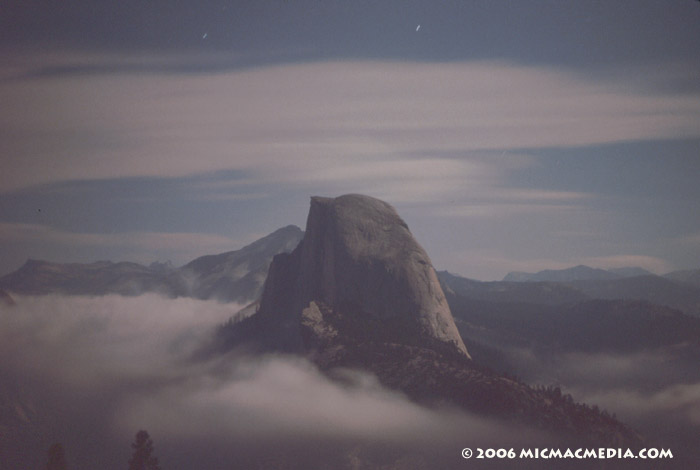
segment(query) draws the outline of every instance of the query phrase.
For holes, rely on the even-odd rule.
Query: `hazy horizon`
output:
[[[81,262],[68,259],[62,260],[41,259],[33,257],[28,257],[22,266],[31,260],[45,262],[60,264],[86,264],[106,262],[120,263],[121,262],[131,262],[140,264],[139,262],[131,259],[119,259],[97,258]],[[561,267],[551,268],[546,267],[533,269],[533,271],[508,271],[502,276],[496,279],[481,279],[469,278],[474,280],[487,282],[500,281],[508,274],[512,273],[519,274],[536,274],[541,272],[566,270],[576,268],[582,265],[562,265]],[[181,268],[195,259],[206,256],[223,254],[221,253],[202,253],[202,254],[186,260],[180,263],[175,263],[170,259],[165,260],[159,259],[153,260],[152,263],[162,263],[171,264],[173,268]],[[603,270],[609,270],[612,274],[617,269],[631,269],[640,268],[640,266],[634,265],[614,265],[606,267],[601,267],[595,264],[596,259],[590,259],[594,264],[582,266],[594,269]],[[446,271],[461,277],[466,277],[462,273],[450,271],[439,266],[434,266],[436,271]],[[652,273],[659,276],[672,273],[672,271],[661,271],[650,269],[646,269]],[[244,248],[251,244],[245,244],[244,246],[236,247],[226,252],[236,251]],[[302,230],[305,229],[294,224],[289,224]],[[262,238],[273,233],[273,232],[251,242],[254,243]],[[1,276],[17,270],[13,270],[4,273],[0,273]],[[635,260],[630,259],[631,263]],[[148,266],[149,262],[144,265]],[[281,226],[279,229],[285,228]]]

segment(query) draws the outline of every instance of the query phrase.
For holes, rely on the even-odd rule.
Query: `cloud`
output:
[[[509,358],[517,365],[519,372],[531,383],[556,384],[579,401],[616,413],[624,422],[641,426],[641,431],[649,437],[667,437],[659,426],[671,429],[689,425],[695,428],[694,433],[700,432],[700,377],[696,365],[697,348],[687,345],[676,345],[675,347],[656,350],[646,350],[633,353],[575,353],[555,354],[547,353],[547,357],[528,349],[513,348],[507,349]]]
[[[136,297],[51,297],[17,297],[17,307],[0,310],[0,380],[19,392],[13,399],[41,418],[43,435],[60,437],[77,468],[86,468],[88,462],[106,469],[119,468],[128,456],[128,444],[138,429],[147,429],[155,441],[157,454],[167,467],[192,468],[198,463],[204,468],[253,468],[268,458],[285,459],[285,468],[305,468],[331,465],[335,468],[355,468],[343,460],[351,455],[365,462],[365,466],[376,467],[405,458],[428,458],[415,468],[429,468],[437,462],[442,468],[462,463],[459,453],[465,445],[527,445],[545,438],[540,433],[452,409],[430,409],[414,404],[399,393],[385,389],[370,374],[348,370],[335,371],[340,380],[332,380],[303,358],[286,356],[249,357],[235,354],[195,362],[191,353],[207,342],[213,328],[234,313],[237,307],[190,299],[166,299],[153,294]],[[33,448],[33,443],[8,440],[26,452],[41,456],[45,449]]]
[[[559,387],[563,393],[571,395],[576,402],[587,404],[616,415],[619,420],[644,437],[649,445],[671,447],[677,459],[695,463],[699,457],[696,444],[700,435],[700,372],[697,367],[698,348],[690,343],[652,350],[648,349],[632,353],[584,352],[567,353],[549,348],[510,346],[502,340],[486,343],[501,352],[516,374],[528,383],[533,384]]]
[[[66,297],[54,295],[31,297],[17,296],[18,308],[1,312],[2,332],[2,355],[14,360],[2,362],[4,367],[16,367],[17,371],[32,377],[43,377],[73,387],[97,387],[114,379],[131,380],[139,377],[168,374],[167,363],[189,357],[201,341],[209,337],[212,328],[228,319],[241,307],[234,304],[221,304],[187,298],[165,299],[155,294],[146,294],[138,297],[124,297],[117,295],[98,297]]]
[[[490,165],[482,161],[465,159],[461,160],[438,157],[405,159],[397,158],[388,158],[384,160],[368,161],[360,165],[351,161],[340,163],[336,166],[307,169],[291,169],[279,178],[277,182],[292,184],[314,185],[315,189],[321,186],[334,193],[352,192],[369,193],[381,198],[390,200],[394,203],[432,202],[443,200],[457,193],[474,193],[483,187],[486,180],[493,181],[498,177],[496,170]]]
[[[306,360],[294,357],[270,356],[261,358],[232,359],[225,375],[214,378],[207,376],[170,387],[125,404],[119,415],[120,425],[129,430],[145,419],[159,435],[176,437],[232,435],[248,439],[263,437],[293,435],[308,438],[328,437],[392,442],[419,440],[430,434],[455,435],[459,432],[467,439],[483,438],[495,439],[503,429],[495,423],[483,418],[471,417],[459,411],[434,411],[413,404],[400,394],[383,388],[373,376],[357,371],[346,371],[343,385],[331,381]],[[180,411],[176,414],[172,413],[173,408]]]
[[[650,393],[632,389],[618,389],[606,390],[587,395],[586,399],[593,403],[598,403],[610,409],[616,410],[622,416],[634,417],[641,415],[650,415],[655,416],[672,413],[683,416],[690,424],[700,427],[700,382],[690,384],[675,384],[667,387],[660,391]]]
[[[168,73],[191,73],[199,71],[203,68],[212,71],[230,69],[244,56],[231,52],[216,52],[198,51],[197,54],[159,51],[158,53],[150,53],[142,51],[137,54],[113,51],[108,54],[87,51],[65,50],[48,50],[35,47],[13,47],[0,48],[0,53],[6,60],[4,65],[0,70],[0,80],[7,82],[41,78],[59,78],[80,75],[100,75],[108,73],[126,74],[143,73],[163,74]]]
[[[522,203],[493,201],[487,203],[481,202],[444,206],[438,209],[437,213],[442,216],[461,218],[493,218],[510,217],[518,215],[539,214],[568,213],[577,209],[576,205],[567,204],[530,202]]]
[[[258,184],[313,185],[343,181],[348,188],[382,187],[387,199],[416,202],[459,192],[458,182],[478,181],[483,168],[469,159],[491,152],[491,160],[504,151],[531,148],[581,146],[649,139],[697,137],[700,99],[697,95],[673,96],[623,88],[616,82],[596,82],[555,68],[529,67],[502,62],[418,63],[350,61],[291,64],[214,73],[116,73],[63,75],[1,82],[0,91],[6,113],[0,119],[0,150],[5,164],[0,183],[5,190],[64,180],[143,176],[174,177],[236,169]],[[570,200],[578,195],[549,193],[543,199]],[[79,63],[107,60],[88,56]]]
[[[573,353],[562,355],[558,360],[557,368],[560,372],[563,381],[580,386],[587,384],[596,384],[604,388],[611,388],[618,387],[629,381],[638,382],[645,379],[650,381],[667,382],[671,376],[678,375],[678,366],[671,355],[662,351],[642,351],[636,353],[628,354],[620,353],[616,354],[606,353]],[[671,367],[669,363],[675,364]]]
[[[170,467],[249,468],[271,459],[292,469],[332,465],[336,468],[352,468],[359,461],[367,468],[453,468],[464,463],[458,453],[464,447],[551,447],[557,440],[538,432],[448,408],[425,408],[406,399],[402,394],[382,387],[373,376],[360,371],[339,370],[334,381],[301,357],[271,355],[258,357],[230,354],[196,362],[191,355],[207,340],[213,328],[229,317],[237,307],[192,299],[166,299],[153,294],[136,297],[17,296],[17,307],[0,309],[0,383],[6,384],[0,399],[7,399],[9,390],[18,390],[17,400],[29,416],[41,416],[47,438],[62,441],[77,468],[97,467],[116,470],[129,455],[129,443],[138,429],[147,429],[155,441],[157,456]],[[542,354],[525,349],[506,351],[518,367],[518,374],[535,383],[556,384],[576,399],[615,413],[628,423],[640,423],[642,432],[651,437],[668,437],[663,429],[688,429],[691,441],[700,425],[700,383],[695,359],[680,361],[673,351],[646,351],[633,354]],[[45,449],[5,436],[4,445],[43,455]],[[676,441],[674,451],[683,451],[685,447]]]

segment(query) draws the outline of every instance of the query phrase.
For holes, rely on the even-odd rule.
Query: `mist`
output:
[[[698,346],[691,344],[678,344],[673,346],[645,349],[633,352],[559,352],[549,349],[501,346],[502,356],[514,372],[524,381],[534,386],[541,385],[559,387],[563,393],[571,395],[576,402],[581,402],[609,412],[641,435],[649,445],[670,448],[674,453],[674,460],[679,468],[683,468],[682,462],[693,465],[700,459],[697,443],[700,438],[700,370],[697,366]]]
[[[0,416],[11,431],[0,442],[6,468],[41,468],[45,463],[45,452],[54,441],[64,444],[71,469],[116,469],[126,467],[135,433],[142,428],[150,432],[163,468],[432,468],[464,468],[461,449],[468,446],[521,446],[553,441],[542,433],[447,408],[431,409],[415,404],[397,392],[383,388],[373,376],[356,370],[335,370],[331,379],[302,357],[275,355],[253,357],[236,353],[195,361],[195,352],[208,342],[215,328],[236,313],[241,306],[183,298],[170,299],[151,294],[135,297],[67,297],[61,296],[17,297],[17,306],[0,310],[0,378],[6,405]]]

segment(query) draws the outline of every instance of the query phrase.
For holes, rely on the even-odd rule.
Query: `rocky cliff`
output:
[[[425,347],[446,347],[468,358],[468,352],[459,334],[429,258],[392,206],[382,201],[362,195],[347,195],[336,198],[312,197],[305,235],[294,253],[278,255],[273,259],[257,316],[272,329],[277,330],[280,341],[292,348],[322,349],[352,342],[392,343]]]

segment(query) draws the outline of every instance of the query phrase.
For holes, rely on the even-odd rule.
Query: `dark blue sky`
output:
[[[98,2],[82,0],[64,2],[30,1],[12,2],[4,7],[0,37],[4,43],[140,52],[145,50],[206,51],[214,50],[247,54],[251,63],[281,60],[344,58],[392,58],[402,60],[449,60],[504,59],[527,63],[551,63],[581,66],[657,61],[694,61],[697,68],[699,6],[695,0],[620,0],[613,2],[598,0],[581,1],[539,0],[518,2],[497,0],[445,0],[429,2],[416,0],[356,1],[333,0],[189,1],[155,0],[124,0],[120,2]],[[420,23],[422,35],[412,34]]]
[[[656,272],[700,267],[700,190],[696,182],[700,167],[700,3],[695,0],[579,1],[248,1],[125,1],[119,2],[16,1],[2,8],[0,27],[0,274],[14,270],[29,257],[63,261],[117,260],[185,262],[196,256],[235,249],[285,224],[304,225],[309,196],[364,192],[394,203],[438,267],[480,279],[498,279],[511,270],[539,270],[583,263],[601,267],[639,265]]]

